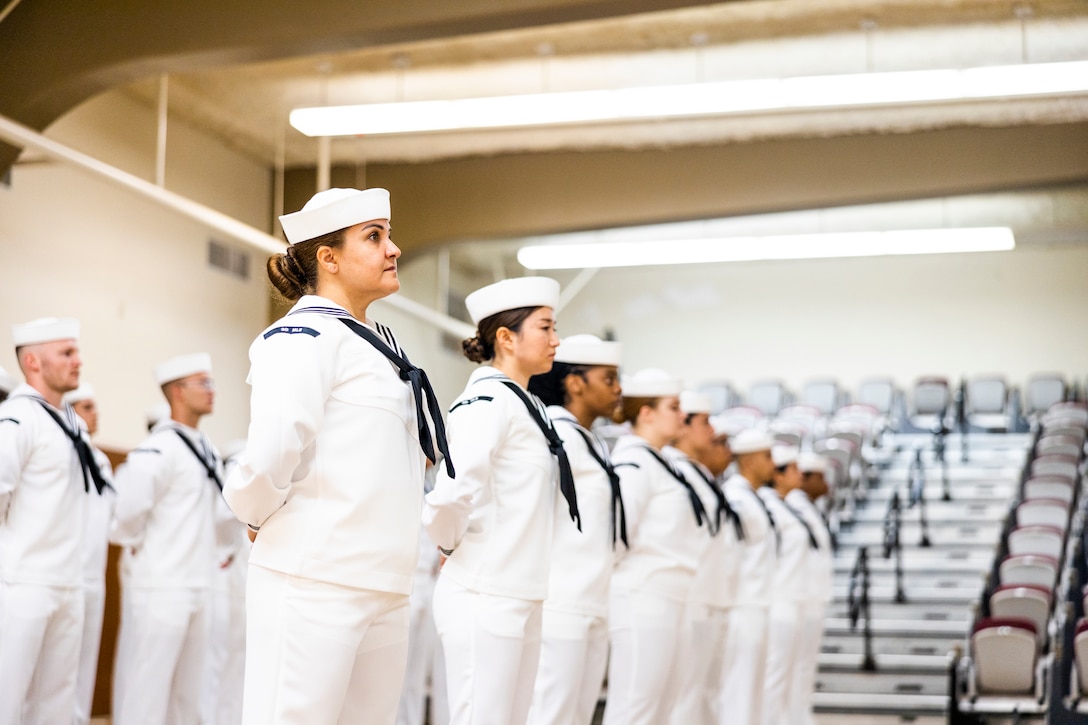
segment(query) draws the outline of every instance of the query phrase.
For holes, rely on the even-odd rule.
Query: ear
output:
[[[515,333],[508,328],[504,326],[497,329],[495,336],[495,342],[494,346],[497,351],[502,350],[504,354],[512,354],[514,347],[514,343]]]
[[[316,260],[320,268],[324,268],[327,272],[335,274],[338,270],[339,256],[339,250],[328,246],[320,246],[316,253]]]
[[[568,374],[564,379],[563,384],[565,385],[568,395],[573,396],[582,394],[586,387],[586,381],[581,375],[573,374]]]

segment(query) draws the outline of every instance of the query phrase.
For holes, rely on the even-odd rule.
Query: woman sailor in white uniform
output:
[[[613,575],[609,613],[611,657],[608,673],[608,694],[604,717],[604,725],[659,725],[666,722],[680,682],[680,657],[685,608],[698,563],[710,537],[707,511],[693,485],[661,451],[679,435],[684,419],[680,406],[681,381],[664,371],[649,368],[624,379],[623,415],[631,425],[631,433],[618,439],[613,450],[613,460],[620,475],[627,520],[629,548],[621,552]]]
[[[561,440],[548,420],[543,404],[526,390],[530,377],[550,370],[558,342],[553,311],[558,301],[559,284],[545,277],[508,279],[473,292],[465,300],[478,334],[463,343],[467,358],[476,362],[493,361],[476,369],[449,413],[450,449],[457,463],[456,480],[440,468],[434,488],[425,498],[423,521],[432,540],[448,555],[435,586],[434,618],[445,656],[451,724],[456,725],[519,725],[527,720],[540,653],[542,605],[548,591],[554,511],[561,488],[567,502],[563,508],[577,521],[576,495]]]
[[[229,477],[223,493],[237,516],[256,533],[249,561],[243,723],[266,724],[394,723],[408,650],[409,594],[418,553],[419,512],[423,493],[425,461],[445,449],[440,412],[424,373],[410,364],[388,328],[367,318],[369,304],[398,290],[397,261],[401,253],[391,239],[389,194],[383,189],[332,189],[316,194],[301,211],[280,217],[290,248],[268,260],[269,280],[295,305],[290,312],[259,335],[250,348],[251,420],[246,445]]]
[[[572,526],[566,511],[557,508],[548,595],[544,603],[542,648],[529,721],[535,725],[590,725],[601,693],[608,657],[607,607],[615,549],[626,546],[626,526],[618,475],[613,469],[606,443],[590,428],[598,418],[611,419],[620,405],[619,369],[622,343],[601,340],[593,335],[575,335],[561,340],[551,372],[531,378],[530,389],[548,405],[548,413],[567,450],[577,492],[583,531]]]
[[[772,459],[775,466],[772,485],[765,485],[757,491],[776,525],[779,537],[776,563],[772,580],[772,600],[768,611],[767,654],[763,691],[762,720],[765,725],[780,725],[793,722],[789,708],[789,697],[792,685],[791,678],[799,652],[802,615],[807,595],[806,571],[811,551],[818,549],[818,543],[808,525],[800,515],[786,504],[785,497],[801,485],[801,476],[797,465],[798,449],[776,446],[772,451]]]

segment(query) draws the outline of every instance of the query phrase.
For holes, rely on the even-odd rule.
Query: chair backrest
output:
[[[712,414],[716,414],[721,412],[728,408],[742,403],[740,396],[729,382],[721,381],[705,382],[698,386],[697,390],[710,398]]]
[[[768,429],[775,441],[784,445],[799,448],[802,446],[808,436],[809,431],[801,425],[787,420],[777,419],[770,424]]]
[[[787,403],[788,394],[783,383],[776,380],[754,382],[749,388],[747,398],[748,404],[758,409],[765,415],[772,416],[777,414]]]
[[[999,565],[999,576],[1000,584],[1005,585],[1028,584],[1052,588],[1056,582],[1059,565],[1057,560],[1046,556],[1030,554],[1006,556]]]
[[[880,413],[886,415],[891,412],[895,400],[896,388],[892,378],[874,378],[863,381],[859,384],[855,398],[856,402],[872,406]]]
[[[1055,436],[1068,438],[1079,442],[1082,446],[1088,437],[1088,430],[1077,421],[1068,419],[1057,419],[1043,425],[1043,437],[1048,437]]]
[[[764,417],[762,412],[759,409],[746,405],[734,406],[726,409],[720,413],[715,417],[730,427],[734,427],[738,432],[748,429],[758,427],[762,422]]]
[[[1034,624],[1041,643],[1045,640],[1050,613],[1052,594],[1048,588],[1034,585],[1001,585],[992,594],[989,601],[991,615],[998,617],[1022,617],[1028,619]]]
[[[1031,526],[1016,527],[1008,535],[1008,549],[1010,554],[1040,554],[1054,558],[1061,561],[1064,538],[1063,532],[1055,527],[1036,525]]]
[[[1027,384],[1025,394],[1025,412],[1029,414],[1044,413],[1054,404],[1064,400],[1067,390],[1064,378],[1056,374],[1038,374],[1030,378]]]
[[[872,439],[878,431],[882,414],[872,405],[861,403],[853,403],[842,406],[836,411],[832,420],[833,423],[842,421],[851,423],[868,431],[868,438]]]
[[[1048,408],[1044,416],[1044,424],[1049,420],[1062,419],[1078,420],[1083,425],[1088,425],[1088,403],[1076,401],[1064,401],[1055,403]]]
[[[813,452],[824,457],[829,462],[831,477],[828,482],[832,485],[846,485],[849,481],[851,464],[855,458],[854,447],[851,442],[838,439],[826,439],[818,441],[813,444]]]
[[[937,414],[947,409],[951,400],[951,394],[947,379],[938,377],[924,377],[915,382],[913,392],[912,401],[914,413],[920,415],[930,415]]]
[[[1026,694],[1031,692],[1033,687],[1038,644],[1037,633],[1032,621],[1019,618],[990,617],[980,620],[975,626],[971,636],[971,644],[978,692],[986,694]]]
[[[1032,476],[1024,482],[1023,496],[1024,500],[1043,499],[1056,499],[1065,501],[1069,503],[1073,501],[1075,489],[1073,484],[1067,477],[1053,476]]]
[[[818,408],[824,415],[830,415],[838,409],[841,399],[841,391],[837,381],[830,379],[808,381],[802,388],[800,402]]]
[[[1005,413],[1008,393],[1008,387],[1004,378],[999,376],[979,376],[968,381],[966,408],[968,413],[994,414]]]
[[[1031,463],[1030,470],[1032,475],[1062,476],[1075,483],[1077,476],[1077,458],[1070,456],[1051,454],[1037,456]]]
[[[1054,455],[1065,456],[1077,460],[1082,455],[1084,440],[1075,436],[1050,433],[1045,433],[1039,440],[1036,446],[1036,455]]]
[[[1037,525],[1050,526],[1057,528],[1064,532],[1068,528],[1070,513],[1069,502],[1061,499],[1048,499],[1034,498],[1022,501],[1015,510],[1016,524],[1021,527]]]

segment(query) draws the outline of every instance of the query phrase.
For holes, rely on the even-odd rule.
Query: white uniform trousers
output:
[[[288,575],[251,564],[248,570],[246,664],[243,706],[244,725],[327,725],[361,723],[372,725],[394,725],[398,699],[404,676],[408,650],[409,607],[407,595],[355,588]]]
[[[760,725],[767,651],[768,608],[757,606],[734,606],[729,613],[722,683],[719,702],[719,722],[725,725]]]
[[[549,609],[546,603],[543,613],[541,655],[529,718],[530,725],[590,725],[600,697],[608,660],[608,627],[606,618]]]
[[[825,605],[806,604],[803,610],[794,669],[791,677],[790,712],[789,722],[801,725],[815,725],[812,710],[812,696],[814,691],[824,626]]]
[[[685,637],[680,656],[681,679],[677,701],[669,719],[672,725],[717,725],[719,721],[719,702],[728,627],[729,610],[690,602],[685,609]]]
[[[88,725],[90,718],[96,682],[105,604],[105,581],[91,583],[85,582],[83,587],[84,609],[84,619],[76,683],[75,725]]]
[[[0,583],[0,725],[51,725],[71,722],[75,708],[75,691],[83,624],[84,603],[82,587],[54,587],[39,585]]]
[[[434,613],[437,630],[444,650],[451,725],[522,725],[526,722],[539,662],[541,642],[542,602],[490,595],[466,589],[440,573],[435,589]]]
[[[764,725],[793,725],[790,715],[789,698],[792,688],[791,677],[796,664],[801,626],[801,607],[798,602],[776,601],[771,604],[768,614],[767,651],[761,718]]]
[[[668,722],[668,715],[676,697],[680,679],[679,658],[683,636],[684,603],[649,593],[625,591],[613,586],[610,596],[609,621],[611,645],[611,656],[608,671],[607,701],[603,721],[604,725],[659,725]]]
[[[168,725],[188,725],[199,721],[202,675],[209,631],[208,626],[209,592],[205,589],[180,588],[166,589],[129,587],[122,592],[122,617],[118,639],[114,681],[113,725],[145,725],[150,722]]]
[[[427,597],[420,601],[411,601],[409,652],[405,677],[398,708],[396,725],[423,725],[428,722],[432,725],[448,725],[449,717],[443,656],[434,621],[432,606],[433,597]],[[429,719],[427,709],[427,683],[430,678],[430,698]]]
[[[245,573],[248,565],[235,559],[231,565],[214,573],[211,594],[211,608],[209,646],[206,654],[202,700],[202,725],[240,725],[245,661]]]

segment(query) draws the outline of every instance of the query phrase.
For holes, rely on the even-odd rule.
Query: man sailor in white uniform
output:
[[[95,464],[76,413],[62,401],[63,394],[78,387],[81,364],[78,342],[80,326],[76,320],[48,318],[13,327],[16,354],[27,383],[15,387],[0,408],[0,724],[37,723],[69,723],[75,709],[75,689],[84,614],[81,561],[82,534],[88,494],[97,496],[105,484]]]
[[[225,538],[235,523],[220,495],[224,472],[218,454],[198,427],[200,419],[214,410],[214,387],[210,356],[204,352],[172,358],[155,367],[155,377],[171,407],[171,416],[157,423],[148,437],[132,452],[116,473],[117,501],[113,541],[124,548],[121,564],[123,587],[122,612],[115,667],[113,725],[186,724],[198,722],[203,667],[209,632],[210,589],[213,570],[216,566],[217,522]]]
[[[77,695],[74,722],[78,725],[86,725],[90,719],[97,674],[106,592],[105,572],[108,557],[109,539],[115,502],[115,490],[112,486],[112,465],[105,454],[91,443],[91,450],[103,479],[111,484],[109,488],[103,488],[102,495],[88,497],[82,547],[84,608],[84,623],[77,679]],[[75,390],[65,394],[64,399],[83,421],[88,437],[93,437],[98,431],[98,410],[93,386],[84,382]]]

